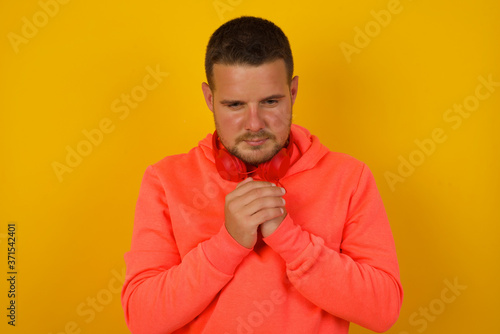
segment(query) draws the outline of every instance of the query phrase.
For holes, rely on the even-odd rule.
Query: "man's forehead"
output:
[[[265,86],[281,86],[287,84],[288,79],[285,65],[283,59],[278,59],[278,60],[258,65],[244,64],[214,64],[213,77],[214,84],[217,89],[222,88],[232,90],[236,90],[240,87],[256,85]]]

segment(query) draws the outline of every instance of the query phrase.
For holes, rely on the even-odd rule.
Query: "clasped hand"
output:
[[[255,181],[251,178],[248,178],[237,185],[234,191],[228,194],[225,199],[225,225],[228,232],[238,243],[247,248],[251,248],[256,244],[259,226],[263,237],[267,237],[275,231],[286,216],[287,212],[285,206],[285,200],[282,198],[285,193],[285,189],[277,186],[272,183],[264,181]]]

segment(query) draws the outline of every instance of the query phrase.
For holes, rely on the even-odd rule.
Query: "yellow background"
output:
[[[388,333],[498,333],[499,267],[499,121],[500,87],[496,87],[455,130],[443,117],[451,107],[473,100],[481,76],[500,83],[500,3],[496,0],[458,1],[393,0],[349,1],[271,1],[255,0],[185,1],[72,1],[54,6],[54,0],[0,1],[0,231],[2,270],[0,287],[1,333],[127,333],[117,291],[124,267],[123,254],[129,249],[135,203],[144,169],[166,155],[185,152],[213,129],[213,121],[202,96],[204,50],[210,34],[226,20],[243,15],[263,16],[277,23],[290,38],[300,81],[298,98],[294,111],[294,121],[308,128],[333,150],[345,152],[367,163],[373,171],[385,203],[395,237],[405,293],[400,319]],[[7,325],[7,223],[17,222],[17,316],[15,329]],[[415,140],[428,141],[435,129],[442,129],[447,140],[433,147],[411,174],[391,186],[385,174],[397,173],[401,158],[422,158]],[[169,73],[126,115],[112,105],[125,94],[139,94],[149,68]],[[89,154],[58,178],[53,167],[54,162],[66,165],[67,147],[78,148]],[[441,301],[448,280],[467,287],[450,303]],[[84,132],[98,128],[104,120],[109,131],[89,149]],[[383,25],[374,18],[387,9],[395,10]],[[349,44],[358,50],[347,57],[340,46]],[[354,325],[350,333],[370,332]],[[368,28],[368,41],[357,35]],[[432,308],[427,318],[419,313]]]

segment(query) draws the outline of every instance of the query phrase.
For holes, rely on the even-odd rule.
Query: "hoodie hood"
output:
[[[329,152],[328,148],[320,143],[319,138],[312,134],[305,128],[292,123],[291,128],[294,140],[291,161],[291,165],[288,171],[284,177],[292,175],[311,169]],[[199,142],[199,146],[207,159],[214,163],[216,162],[213,154],[212,139],[213,134],[208,134],[204,139]]]

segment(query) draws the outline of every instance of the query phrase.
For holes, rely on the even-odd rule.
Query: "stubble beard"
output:
[[[234,146],[228,149],[229,152],[244,162],[248,164],[256,166],[260,164],[264,163],[272,159],[282,148],[276,140],[276,138],[273,134],[263,130],[256,133],[243,135],[237,138]],[[264,155],[260,154],[263,149],[262,145],[256,146],[249,146],[250,153],[247,149],[245,153],[241,151],[238,145],[246,140],[262,139],[263,138],[267,138],[266,144],[270,142],[272,146],[268,153]]]
[[[287,138],[283,144],[278,143],[276,136],[272,133],[266,130],[261,130],[257,132],[248,132],[236,138],[233,146],[229,147],[224,144],[225,141],[223,137],[220,137],[222,144],[231,154],[247,164],[257,166],[270,160],[288,143]],[[267,154],[263,155],[259,154],[263,149],[262,145],[252,146],[246,145],[245,141],[251,140],[262,139],[264,138],[268,139],[265,144],[272,143],[272,147]],[[246,149],[243,153],[239,146],[242,142],[244,146],[249,146],[249,149]],[[215,124],[217,132],[220,136],[219,125],[214,117]],[[291,115],[287,126],[290,130],[292,118]],[[253,151],[255,152],[248,152],[248,150]],[[289,131],[287,137],[289,136]]]

